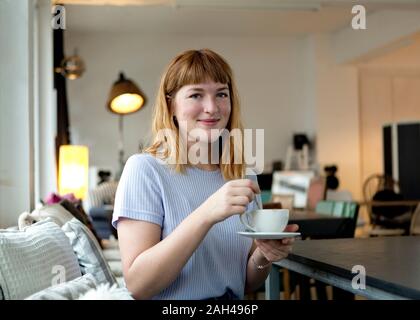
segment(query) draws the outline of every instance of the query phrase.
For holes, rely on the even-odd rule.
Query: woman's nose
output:
[[[219,107],[217,104],[216,98],[209,97],[205,102],[204,109],[205,112],[213,114],[213,113],[217,113],[219,109]]]

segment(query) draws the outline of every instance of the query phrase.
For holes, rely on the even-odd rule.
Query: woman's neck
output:
[[[218,144],[206,143],[202,145],[203,149],[200,150],[207,150],[206,158],[201,162],[200,161],[196,164],[191,164],[189,158],[188,161],[189,165],[206,171],[215,171],[219,169],[219,156],[213,152],[212,154],[212,148],[216,148]],[[199,142],[195,142],[188,145],[188,158],[190,149],[191,146],[198,143]]]
[[[216,164],[203,164],[199,163],[199,164],[192,165],[192,166],[205,171],[215,171],[219,169],[219,166]]]

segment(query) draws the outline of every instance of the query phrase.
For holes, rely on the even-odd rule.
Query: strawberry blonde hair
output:
[[[171,114],[170,105],[172,100],[179,89],[185,85],[196,84],[211,81],[228,85],[230,95],[231,111],[230,116],[226,128],[230,133],[233,129],[240,130],[241,138],[239,142],[230,137],[222,147],[220,169],[223,176],[226,180],[243,178],[245,170],[243,152],[243,126],[240,114],[239,96],[234,82],[232,70],[228,64],[220,55],[209,49],[202,49],[200,50],[189,50],[182,53],[177,56],[170,62],[162,76],[154,107],[152,125],[152,143],[144,151],[164,160],[169,158],[176,159],[174,166],[177,173],[184,172],[186,164],[181,160],[187,157],[184,153],[183,143],[179,137],[179,129]],[[240,163],[235,163],[235,153],[240,155]],[[174,135],[166,135],[162,136],[162,131],[167,132],[174,132]]]

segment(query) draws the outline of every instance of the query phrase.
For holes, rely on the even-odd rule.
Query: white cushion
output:
[[[96,289],[96,282],[95,277],[91,274],[86,274],[71,281],[59,284],[48,288],[38,292],[26,298],[25,300],[75,300],[80,296],[93,289]]]
[[[116,277],[116,280],[120,288],[121,287],[126,287],[126,286],[125,282],[124,277],[120,276],[121,277]]]
[[[19,216],[18,221],[19,229],[23,229],[23,228],[28,226],[37,221],[43,220],[47,218],[51,218],[57,225],[61,226],[68,221],[74,218],[72,214],[59,204],[54,204],[50,205],[46,205],[34,210],[30,213],[26,212],[23,213]]]
[[[78,259],[82,274],[90,273],[94,275],[98,284],[103,283],[110,283],[112,286],[116,281],[104,257],[99,244],[90,230],[77,219],[74,218],[63,225],[62,229],[69,239],[75,253]]]
[[[21,230],[0,230],[0,291],[2,291],[3,299],[22,299],[34,293],[49,287],[64,276],[64,281],[70,281],[81,276],[81,272],[76,255],[75,255],[67,237],[57,224],[51,221],[51,219],[45,219]],[[63,270],[61,274],[59,270]]]
[[[119,277],[123,276],[122,266],[122,262],[120,261],[108,261],[108,264],[112,272],[115,276],[115,277]]]
[[[124,287],[119,287],[115,283],[112,287],[108,284],[100,284],[94,289],[89,290],[88,292],[83,295],[79,297],[79,300],[134,300],[129,291]]]
[[[103,252],[104,256],[107,261],[119,261],[121,260],[121,256],[120,251],[119,249],[105,249],[101,252]]]

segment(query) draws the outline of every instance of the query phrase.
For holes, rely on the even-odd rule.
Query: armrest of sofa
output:
[[[89,211],[89,215],[91,219],[94,228],[98,234],[101,239],[108,239],[112,235],[117,236],[116,231],[111,225],[113,209],[109,206],[102,206],[100,207],[92,207]]]

